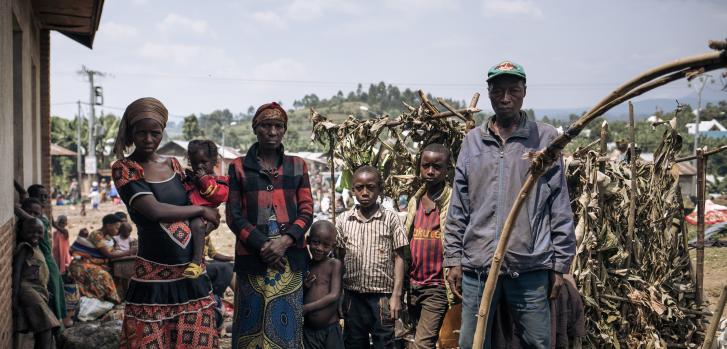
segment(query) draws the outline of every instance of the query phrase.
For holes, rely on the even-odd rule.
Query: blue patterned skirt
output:
[[[268,269],[265,275],[255,275],[247,274],[237,275],[237,289],[235,293],[235,314],[233,322],[232,343],[232,348],[241,349],[255,348],[272,349],[287,349],[302,348],[303,316],[303,277],[301,271],[291,271],[287,260],[285,270]]]

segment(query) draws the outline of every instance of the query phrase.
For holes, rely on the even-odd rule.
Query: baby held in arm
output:
[[[342,264],[339,260],[332,258],[331,253],[336,244],[336,229],[332,223],[324,220],[315,222],[312,226],[307,240],[312,258],[310,270],[305,279],[304,305],[303,309],[305,318],[304,327],[304,343],[306,348],[343,348],[342,332],[339,324],[338,309],[338,302],[342,293]]]
[[[227,199],[229,188],[229,180],[227,176],[216,176],[214,170],[218,157],[218,152],[216,144],[209,140],[194,140],[189,143],[187,156],[192,169],[187,171],[184,183],[190,201],[192,205],[216,208]],[[192,233],[193,255],[192,260],[184,272],[184,277],[197,278],[204,272],[203,266],[205,235],[216,228],[213,224],[197,217],[191,221],[190,226]]]

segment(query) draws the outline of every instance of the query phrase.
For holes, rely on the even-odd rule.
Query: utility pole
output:
[[[81,102],[79,99],[77,102],[78,109],[76,129],[77,133],[77,145],[76,149],[77,153],[77,173],[78,189],[80,194],[81,179],[82,175],[82,167],[81,163],[82,159],[81,148],[81,124],[82,120],[81,113]]]
[[[97,98],[97,90],[94,84],[94,76],[98,75],[101,77],[105,76],[106,74],[102,72],[91,70],[84,66],[82,66],[82,70],[78,73],[87,75],[90,85],[89,104],[90,108],[90,112],[88,124],[88,144],[85,165],[85,170],[87,174],[92,175],[97,173],[97,166],[95,148],[96,150],[95,140],[96,136],[95,123],[95,106],[97,103],[96,96]]]

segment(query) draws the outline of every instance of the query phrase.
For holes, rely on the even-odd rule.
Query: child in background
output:
[[[50,296],[50,306],[57,318],[62,319],[64,326],[71,327],[73,323],[69,316],[68,318],[65,303],[65,293],[63,287],[63,282],[59,268],[52,254],[52,236],[51,227],[63,231],[67,229],[58,227],[50,209],[50,197],[46,188],[40,184],[33,184],[28,187],[27,194],[29,198],[34,198],[40,201],[42,210],[47,212],[49,217],[42,213],[36,218],[40,218],[43,223],[45,228],[43,238],[40,243],[39,246],[44,255],[49,272],[49,282],[47,286]]]
[[[406,234],[396,212],[382,207],[377,201],[383,188],[383,183],[380,172],[372,166],[362,166],[356,170],[353,176],[353,192],[359,204],[343,213],[337,221],[338,237],[337,241],[338,255],[344,262],[343,284],[346,291],[343,304],[344,320],[344,340],[346,349],[369,348],[369,334],[371,337],[375,348],[394,348],[394,324],[402,308],[401,301],[405,267],[403,255],[408,245]]]
[[[53,234],[53,238],[52,249],[53,257],[58,265],[61,274],[65,274],[67,267],[71,260],[69,249],[69,240],[68,231],[66,228],[68,223],[66,215],[59,215],[56,223],[59,229],[55,230]]]
[[[187,156],[192,169],[186,169],[185,188],[192,205],[211,207],[215,208],[227,200],[229,189],[228,176],[216,176],[213,171],[218,158],[217,146],[211,140],[194,140],[189,143]],[[184,277],[195,278],[200,276],[204,271],[202,267],[204,255],[205,237],[207,232],[215,229],[215,227],[201,219],[194,219],[190,225],[192,232],[193,254],[192,260],[184,272]]]
[[[99,205],[101,196],[99,191],[98,184],[95,180],[92,184],[91,190],[89,194],[88,193],[88,197],[91,203],[93,211],[94,210],[98,210]]]
[[[22,333],[33,332],[35,340],[35,348],[52,348],[52,331],[60,327],[60,323],[49,306],[49,293],[47,287],[49,272],[43,252],[38,248],[44,233],[44,223],[38,218],[33,217],[22,221],[18,226],[17,233],[18,243],[13,255],[12,296],[12,301],[15,321],[14,326],[15,330]]]
[[[89,232],[87,228],[83,228],[79,230],[78,237],[81,238],[87,239],[89,235]]]
[[[337,308],[338,301],[341,295],[342,265],[340,261],[331,257],[331,252],[335,246],[337,233],[334,225],[326,220],[321,220],[312,224],[307,241],[312,258],[309,272],[304,283],[305,289],[303,310],[305,317],[303,337],[305,349],[344,349]]]
[[[115,242],[114,250],[122,251],[126,251],[130,250],[132,240],[130,236],[131,235],[132,227],[130,223],[126,222],[121,222],[119,229],[119,234],[113,237]],[[117,216],[118,218],[118,214],[114,214]]]

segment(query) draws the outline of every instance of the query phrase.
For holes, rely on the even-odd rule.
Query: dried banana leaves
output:
[[[674,159],[681,146],[681,138],[674,129],[665,132],[662,142],[654,155],[654,162],[637,161],[636,173],[632,175],[628,162],[607,162],[603,173],[599,171],[598,153],[592,151],[585,154],[568,166],[567,174],[569,178],[572,205],[577,223],[576,232],[578,247],[573,271],[585,303],[588,335],[585,342],[596,348],[664,348],[668,346],[695,347],[702,342],[704,316],[699,313],[703,310],[696,302],[696,292],[687,245],[678,180]],[[633,241],[627,241],[626,234],[630,200],[636,200],[636,224]],[[637,192],[636,197],[630,197],[629,190],[635,184]]]

